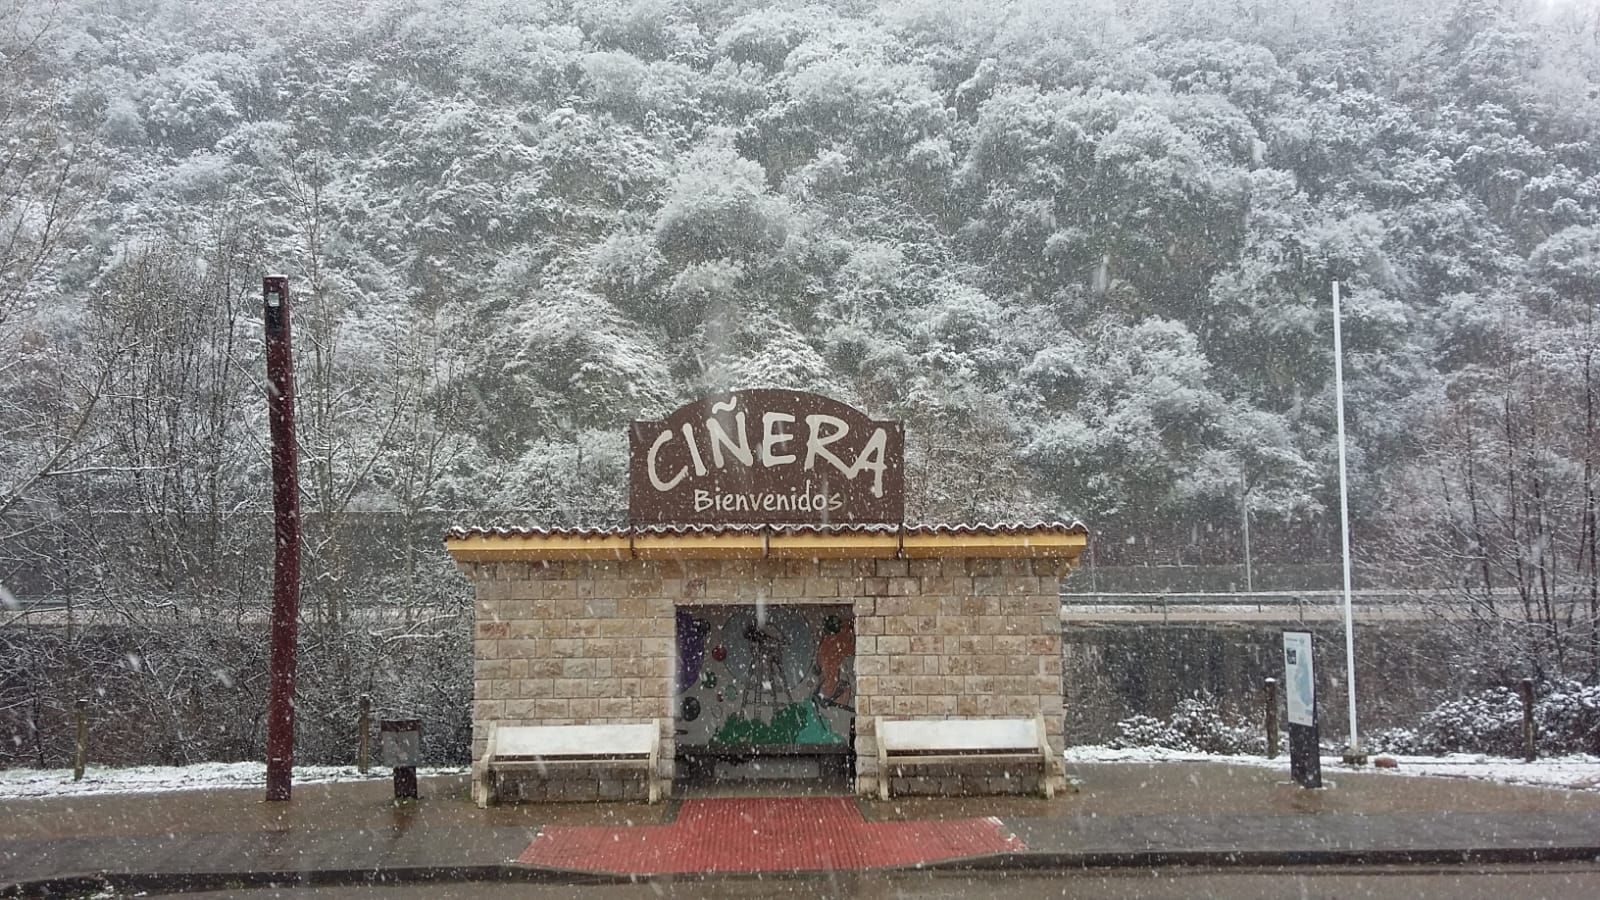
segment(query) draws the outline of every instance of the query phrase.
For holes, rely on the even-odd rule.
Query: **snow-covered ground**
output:
[[[129,793],[231,788],[258,789],[265,787],[265,766],[261,762],[209,763],[171,767],[155,766],[112,769],[90,767],[81,782],[72,781],[70,770],[0,769],[0,799],[55,797],[103,793]],[[1393,756],[1399,767],[1381,772],[1400,775],[1453,777],[1600,792],[1600,757],[1573,756],[1527,763],[1517,760],[1460,754],[1444,757]],[[1067,763],[1136,762],[1209,762],[1253,766],[1288,771],[1287,756],[1272,760],[1251,756],[1224,756],[1151,748],[1115,749],[1099,746],[1071,747],[1066,753]],[[299,784],[390,778],[388,769],[376,766],[364,777],[352,766],[296,766],[293,779]],[[419,769],[419,775],[453,775],[466,773],[464,767]],[[1323,767],[1333,770],[1341,764],[1338,757],[1325,757]]]
[[[1464,754],[1453,754],[1442,757],[1389,756],[1398,763],[1395,769],[1376,769],[1370,764],[1366,770],[1401,775],[1449,777],[1600,792],[1600,757],[1574,756],[1538,760],[1529,764],[1520,760]],[[1228,756],[1150,748],[1117,749],[1101,746],[1081,746],[1067,749],[1067,763],[1135,762],[1212,762],[1277,769],[1287,773],[1289,764],[1286,753],[1272,760],[1254,756]],[[1340,757],[1324,757],[1322,762],[1325,772],[1342,766]]]
[[[122,768],[88,768],[82,781],[73,782],[71,770],[0,769],[0,799],[55,797],[110,793],[131,793],[233,788],[260,789],[265,787],[265,764],[261,762],[205,763],[182,766],[149,766]],[[319,783],[373,779],[387,780],[391,777],[389,768],[375,766],[364,776],[353,766],[296,766],[292,773],[296,784]],[[418,768],[419,775],[447,775],[467,772],[465,767],[448,768]]]

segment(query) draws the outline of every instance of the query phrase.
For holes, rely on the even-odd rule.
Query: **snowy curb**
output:
[[[81,796],[88,795],[231,789],[257,789],[265,787],[265,764],[261,762],[205,763],[180,766],[146,766],[122,768],[89,768],[81,781],[73,781],[71,771],[60,769],[18,769],[0,770],[0,800]],[[389,779],[390,769],[375,766],[364,776],[353,766],[296,766],[292,774],[297,784],[316,784]],[[467,767],[419,768],[419,776],[445,776],[466,774]]]
[[[259,789],[265,785],[265,763],[245,762],[103,769],[90,767],[82,781],[74,782],[68,769],[0,769],[0,800],[81,796],[85,795],[231,789]],[[1442,757],[1394,756],[1398,769],[1366,769],[1382,775],[1450,777],[1573,790],[1600,791],[1600,757],[1573,756],[1525,762],[1512,759],[1459,754]],[[1114,763],[1134,764],[1201,763],[1251,767],[1288,772],[1287,755],[1274,759],[1242,755],[1233,756],[1155,748],[1114,748],[1102,746],[1080,746],[1067,749],[1063,756],[1068,765]],[[377,766],[364,776],[352,766],[299,766],[294,769],[295,783],[316,784],[388,779],[390,770]],[[421,776],[455,776],[467,773],[466,767],[419,768]],[[1339,757],[1324,757],[1324,767],[1340,767]]]
[[[1466,754],[1453,754],[1441,757],[1387,755],[1399,764],[1395,769],[1378,769],[1370,766],[1365,770],[1384,775],[1450,777],[1513,784],[1600,792],[1600,757],[1578,755],[1525,762],[1521,760]],[[1067,749],[1063,755],[1067,764],[1126,763],[1150,764],[1174,762],[1205,763],[1263,768],[1288,772],[1288,759],[1286,753],[1273,760],[1257,756],[1211,754],[1154,747],[1114,748],[1103,746],[1080,746]],[[1324,768],[1342,767],[1342,760],[1336,756],[1324,756]]]

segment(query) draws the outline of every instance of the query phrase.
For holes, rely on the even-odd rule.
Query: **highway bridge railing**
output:
[[[1072,620],[1144,620],[1313,619],[1320,620],[1343,615],[1344,592],[1336,590],[1314,591],[1226,592],[1164,592],[1142,593],[1121,592],[1061,593],[1062,618]],[[1487,597],[1442,589],[1414,590],[1388,588],[1351,591],[1351,607],[1356,619],[1395,619],[1460,618],[1487,612]],[[1492,601],[1506,613],[1520,613],[1520,602],[1513,591],[1497,592]]]

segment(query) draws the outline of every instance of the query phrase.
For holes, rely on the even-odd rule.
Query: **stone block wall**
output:
[[[880,777],[875,725],[878,718],[1030,718],[1042,714],[1053,753],[1050,776],[1055,789],[1064,789],[1061,642],[1058,589],[1069,565],[1061,560],[949,558],[940,560],[874,560],[875,578],[867,579],[855,599],[858,691],[856,738],[858,795],[876,794]],[[1003,767],[918,767],[893,764],[890,789],[895,793],[1023,793],[1039,790],[1037,772],[1008,771]]]
[[[674,585],[665,584],[660,566],[634,561],[573,561],[546,563],[480,563],[461,566],[475,582],[473,760],[483,757],[489,722],[510,725],[623,724],[660,720],[663,744],[657,777],[669,785],[673,774]],[[641,799],[648,788],[643,779],[605,770],[562,769],[558,780],[523,779],[512,792],[527,800]]]
[[[659,560],[463,563],[461,567],[475,582],[473,760],[482,758],[490,721],[508,725],[602,724],[661,720],[662,744],[658,777],[671,784],[675,750],[675,607],[720,604],[850,604],[856,617],[857,792],[875,794],[879,777],[874,723],[879,716],[918,718],[1043,716],[1055,754],[1051,777],[1064,786],[1060,757],[1063,714],[1058,586],[1069,565],[1061,559]],[[510,792],[527,799],[592,800],[643,796],[644,780],[600,771],[564,770],[559,780],[529,780]],[[982,767],[971,773],[898,771],[891,787],[897,792],[1005,792],[1037,790],[1037,781]]]

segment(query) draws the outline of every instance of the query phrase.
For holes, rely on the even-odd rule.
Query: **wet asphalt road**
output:
[[[392,898],[396,900],[454,900],[461,898],[537,900],[761,900],[765,898],[857,898],[861,900],[1039,900],[1066,897],[1112,900],[1177,900],[1181,898],[1229,898],[1233,900],[1346,900],[1351,897],[1378,900],[1590,900],[1600,896],[1600,863],[1541,866],[1431,867],[1343,867],[1258,870],[1163,869],[1147,872],[1126,871],[1058,873],[882,873],[829,877],[657,881],[630,885],[468,883],[369,887],[358,886],[215,892],[160,896],[254,900],[269,898]]]
[[[1371,773],[1337,772],[1325,791],[1303,791],[1267,769],[1215,764],[1077,766],[1083,789],[1048,802],[1035,798],[901,798],[857,803],[871,822],[997,816],[1039,853],[1129,850],[1150,848],[1252,850],[1588,847],[1600,831],[1600,794]],[[546,825],[657,825],[671,818],[672,804],[533,804],[479,810],[466,799],[464,778],[428,780],[421,803],[395,807],[387,780],[298,787],[292,804],[266,804],[255,790],[219,790],[137,795],[105,795],[0,802],[0,876],[24,880],[103,870],[211,877],[266,871],[342,872],[463,867],[502,870]],[[855,873],[828,879],[771,877],[604,886],[518,882],[192,893],[187,896],[507,897],[588,900],[711,897],[1013,898],[1072,897],[1372,897],[1516,900],[1541,897],[1600,897],[1600,848],[1591,864],[1454,869],[1448,868],[1242,870],[1163,867],[1156,871],[1098,869],[1046,875]]]

